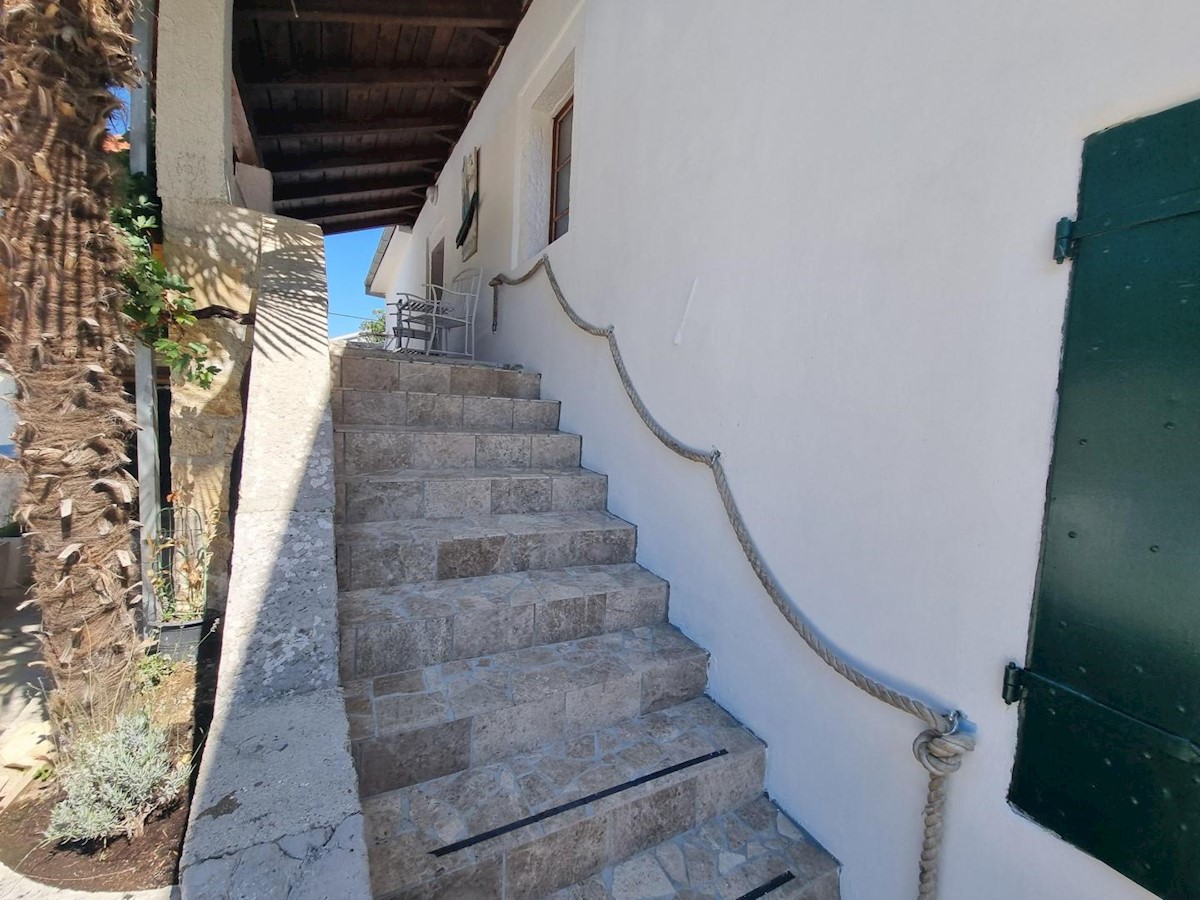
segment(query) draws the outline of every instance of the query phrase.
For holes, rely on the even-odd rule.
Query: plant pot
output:
[[[157,654],[169,657],[177,662],[195,662],[198,658],[201,641],[209,634],[215,622],[211,617],[182,622],[164,622],[159,625]]]

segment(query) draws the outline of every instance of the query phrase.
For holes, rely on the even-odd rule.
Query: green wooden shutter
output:
[[[1164,898],[1200,898],[1200,169],[1200,101],[1094,134],[1085,142],[1078,214],[1072,233],[1073,266],[1061,373],[1058,417],[1027,666],[1011,679],[1009,699],[1021,698],[1021,725],[1009,799],[1019,810]]]

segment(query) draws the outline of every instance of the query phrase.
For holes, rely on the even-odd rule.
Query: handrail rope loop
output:
[[[846,680],[869,695],[922,721],[928,727],[914,739],[913,754],[930,775],[923,817],[924,829],[920,862],[918,897],[924,900],[936,898],[946,790],[945,779],[960,768],[963,756],[975,748],[975,737],[961,728],[966,716],[956,710],[943,714],[919,700],[888,686],[857,668],[824,640],[774,576],[755,544],[730,488],[718,448],[714,447],[706,453],[679,441],[654,418],[634,386],[619,349],[614,326],[600,328],[583,319],[568,302],[559,285],[548,256],[543,253],[523,275],[514,277],[501,273],[488,282],[493,289],[493,331],[498,323],[499,285],[517,286],[528,281],[539,271],[544,271],[557,301],[572,323],[592,335],[605,338],[622,386],[643,423],[662,444],[681,457],[706,465],[710,470],[730,524],[746,558],[775,607],[817,657]]]

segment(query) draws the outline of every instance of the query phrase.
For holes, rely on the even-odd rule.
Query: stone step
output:
[[[540,374],[512,368],[504,368],[484,363],[467,361],[415,359],[387,351],[337,348],[330,352],[333,388],[373,391],[396,391],[528,399],[540,399]]]
[[[723,813],[649,850],[609,866],[591,878],[551,894],[547,900],[632,900],[636,898],[688,897],[733,900],[749,896],[775,900],[839,900],[839,863],[766,797],[762,795],[734,811]]]
[[[335,530],[338,589],[347,590],[533,570],[634,562],[636,550],[636,529],[630,524],[604,511],[575,511],[523,515],[519,514],[440,519],[418,519],[341,525]]]
[[[708,654],[671,626],[662,624],[436,665],[406,672],[343,682],[361,796],[366,797],[535,750],[548,743],[615,724],[638,715],[660,710],[699,696],[705,688]],[[361,661],[368,648],[359,646],[356,653]]]
[[[335,522],[361,523],[410,518],[432,518],[605,509],[607,500],[607,477],[581,468],[550,468],[479,467],[467,469],[409,469],[338,478]]]
[[[377,898],[443,900],[532,900],[571,885],[726,812],[743,807],[762,793],[765,750],[760,742],[709,699],[702,697],[655,713],[545,744],[540,749],[366,799],[364,805],[373,894]]]
[[[581,460],[581,440],[579,435],[555,431],[512,432],[478,428],[422,428],[414,426],[340,425],[334,428],[335,470],[345,476],[408,468],[438,469],[484,467],[563,468],[579,467]]]
[[[558,401],[411,391],[384,391],[345,389],[335,389],[332,394],[334,424],[367,425],[406,425],[423,427],[482,428],[495,431],[552,431],[558,429],[560,405]]]
[[[398,673],[445,662],[572,640],[666,622],[669,584],[635,563],[513,573],[347,592],[339,596],[340,654],[343,681]]]

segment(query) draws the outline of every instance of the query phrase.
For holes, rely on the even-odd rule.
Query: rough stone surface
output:
[[[444,360],[430,361],[399,357],[387,351],[340,346],[332,349],[330,359],[336,386],[350,389],[371,390],[392,390],[537,400],[540,396],[540,374],[517,369],[499,368],[488,363],[460,360]],[[365,366],[360,365],[359,360],[377,361]]]
[[[196,509],[204,519],[212,519],[207,597],[210,608],[221,610],[226,602],[232,547],[230,527],[231,470],[229,462],[242,436],[243,419],[242,382],[252,350],[253,329],[230,319],[201,320],[181,332],[178,339],[206,344],[211,361],[220,368],[207,389],[172,376],[170,412],[171,432],[171,479],[176,505]],[[186,272],[197,307],[220,305],[241,313],[250,312],[254,289],[244,275],[258,267],[261,244],[261,216],[248,211],[213,205],[172,201],[165,206],[165,260],[173,271]]]
[[[426,776],[425,746],[435,744],[446,722],[470,721],[470,765],[483,764],[516,752],[529,751],[546,742],[618,722],[657,708],[662,684],[670,683],[679,703],[703,693],[703,679],[697,682],[694,672],[705,667],[708,656],[669,625],[660,625],[431,666],[397,677],[386,675],[347,682],[346,689],[359,719],[355,744],[365,794],[416,783]],[[385,624],[376,626],[384,636],[364,661],[364,649],[374,632],[366,631],[357,650],[358,667],[394,665],[389,647],[401,641]],[[414,757],[410,765],[387,737],[400,732],[417,736],[404,742]],[[444,619],[426,619],[439,630],[434,640],[440,642]],[[409,649],[409,659],[421,659],[425,647]]]
[[[525,432],[498,431],[478,432],[456,430],[449,426],[338,425],[334,428],[339,438],[335,443],[339,468],[344,476],[386,472],[401,467],[436,469],[463,469],[475,467],[576,468],[580,465],[581,442],[579,436],[565,433],[533,431]]]
[[[606,513],[607,479],[579,468],[580,437],[558,432],[559,404],[540,400],[537,376],[482,365],[416,361],[366,351],[354,365],[332,361],[342,398],[335,398],[341,680],[370,849],[372,889],[376,897],[498,900],[740,897],[790,868],[796,877],[773,896],[835,900],[838,886],[837,866],[761,796],[766,758],[761,744],[706,697],[707,654],[666,623],[668,585],[633,562],[637,529]],[[386,395],[392,375],[406,411],[402,427],[356,405]],[[502,832],[438,856],[431,851],[497,830]]]
[[[786,817],[767,797],[760,797],[732,811],[726,812],[631,858],[607,867],[584,882],[551,894],[547,900],[635,900],[683,897],[734,900],[789,872],[795,877],[766,895],[769,900],[839,900],[838,863]]]
[[[442,519],[419,519],[342,525],[337,532],[338,556],[348,559],[348,570],[338,583],[342,589],[349,590],[442,579],[463,578],[501,573],[582,565],[601,565],[631,562],[635,557],[636,531],[630,524],[603,511],[588,510],[537,514],[510,514]]]
[[[368,897],[369,880],[346,708],[337,682],[339,665],[333,521],[335,494],[323,245],[318,227],[262,216],[253,370],[248,395],[239,509],[214,716],[202,758],[180,865],[183,895],[189,898],[298,897]]]
[[[545,742],[537,750],[370,798],[364,804],[376,894],[394,890],[409,891],[411,896],[446,896],[447,880],[490,860],[504,858],[508,875],[506,890],[492,897],[540,897],[622,859],[613,848],[622,843],[641,853],[663,838],[693,829],[697,820],[692,802],[699,777],[721,777],[735,761],[764,755],[762,745],[708,698],[699,698],[675,708],[574,737]],[[728,754],[646,782],[439,858],[428,851],[696,758],[716,750],[727,750]],[[761,794],[761,781],[740,779],[741,805]],[[623,823],[631,810],[651,824],[633,836]]]
[[[325,828],[331,834],[360,815],[341,694],[336,687],[230,711],[230,704],[219,705],[209,735],[193,801],[181,865],[185,871],[194,864],[230,856],[240,851]]]

